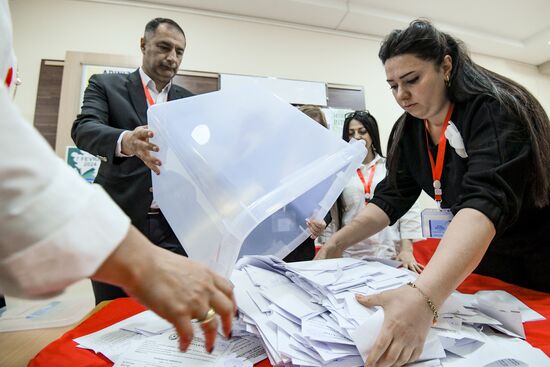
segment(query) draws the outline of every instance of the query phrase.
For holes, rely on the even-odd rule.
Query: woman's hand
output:
[[[314,259],[315,260],[321,260],[325,259],[338,258],[342,257],[343,251],[343,249],[339,248],[336,244],[331,237],[325,244],[321,246]]]
[[[232,321],[237,309],[233,292],[233,285],[226,279],[216,274],[203,264],[153,245],[136,228],[131,227],[126,237],[91,278],[123,287],[126,292],[163,318],[173,324],[180,338],[180,349],[186,351],[193,338],[192,320],[203,321],[200,325],[204,334],[206,350],[210,353],[214,347],[218,327],[220,320],[226,337],[231,337]],[[216,314],[211,317],[210,309],[214,310]]]
[[[395,259],[399,261],[404,265],[402,266],[416,273],[420,274],[424,268],[424,266],[420,264],[418,264],[412,252],[413,251],[402,250],[396,257]]]
[[[326,227],[326,222],[323,220],[320,221],[311,219],[306,221],[308,229],[311,235],[309,236],[313,239],[315,239],[320,236],[325,229]]]
[[[357,301],[367,307],[380,306],[384,309],[384,320],[382,328],[372,349],[369,353],[365,366],[372,367],[401,366],[414,361],[421,355],[426,337],[431,326],[434,316],[419,290],[408,286],[404,286],[396,289],[369,296],[356,295]]]
[[[424,266],[417,263],[413,253],[413,241],[409,239],[402,239],[401,242],[398,255],[394,259],[400,261],[403,265],[403,267],[408,269],[418,274],[420,274],[424,268]]]

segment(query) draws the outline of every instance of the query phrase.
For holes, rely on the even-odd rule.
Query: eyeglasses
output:
[[[362,118],[372,118],[372,116],[369,112],[368,110],[364,111],[356,111],[345,114],[344,116],[346,120],[349,119],[353,119],[357,117]]]

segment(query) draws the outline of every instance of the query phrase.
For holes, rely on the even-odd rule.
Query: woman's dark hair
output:
[[[349,132],[349,126],[352,120],[356,120],[361,123],[368,133],[371,138],[374,152],[383,157],[384,157],[381,146],[379,130],[377,121],[374,116],[367,111],[355,111],[345,115],[345,119],[343,124],[342,139],[348,142],[350,141]],[[337,200],[337,206],[340,228],[342,227],[343,211],[343,204],[342,193]]]
[[[374,149],[376,153],[383,157],[384,156],[381,147],[380,137],[378,125],[377,121],[374,116],[367,111],[354,111],[356,112],[349,113],[345,115],[345,119],[343,124],[342,139],[348,142],[350,141],[349,132],[348,132],[351,121],[355,119],[361,123],[367,131],[371,138]]]
[[[436,29],[429,21],[420,19],[410,23],[409,27],[403,30],[394,30],[383,40],[379,53],[380,60],[384,63],[390,58],[405,54],[411,54],[423,60],[433,62],[436,67],[440,67],[445,56],[449,55],[452,60],[452,68],[447,90],[451,102],[459,103],[480,95],[486,95],[493,98],[510,113],[517,117],[528,134],[533,156],[531,171],[533,175],[530,184],[530,198],[536,206],[541,207],[549,204],[550,198],[550,175],[548,169],[550,165],[550,122],[548,116],[541,105],[534,96],[521,85],[503,76],[482,67],[472,61],[463,43],[449,35]],[[407,112],[396,123],[390,136],[388,148],[388,175],[391,182],[396,183],[397,163],[399,156],[399,142],[403,135]]]

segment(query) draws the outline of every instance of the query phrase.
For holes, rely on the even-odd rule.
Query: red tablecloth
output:
[[[146,308],[127,298],[123,298],[111,302],[106,306],[91,316],[79,325],[66,333],[60,338],[48,345],[29,362],[30,367],[102,367],[113,366],[109,360],[88,350],[77,348],[73,339],[99,330],[140,312]],[[544,316],[547,320],[524,323],[527,340],[530,344],[542,350],[550,357],[550,294],[543,293],[523,288],[488,277],[472,274],[463,283],[458,289],[464,293],[474,293],[480,290],[504,290],[512,294],[536,311]],[[439,242],[432,240],[426,240],[414,244],[414,252],[417,259],[420,263],[427,264]],[[267,359],[255,365],[263,367],[271,366]]]
[[[528,289],[508,283],[489,277],[475,274],[471,274],[458,288],[459,292],[471,294],[481,290],[503,290],[513,295],[534,310],[546,318],[546,320],[529,322],[524,324],[527,341],[533,346],[542,350],[546,354],[550,357],[550,294],[536,291]],[[418,262],[425,265],[434,253],[439,241],[430,239],[423,241],[414,244],[414,254]]]

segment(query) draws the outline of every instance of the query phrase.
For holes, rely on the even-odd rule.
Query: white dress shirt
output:
[[[168,99],[168,94],[172,84],[171,80],[159,93],[154,82],[145,72],[140,66],[139,71],[142,82],[147,88],[151,96],[156,104],[166,102]],[[128,133],[130,131],[123,131],[119,136],[116,147],[115,156],[120,157],[131,157],[131,155],[126,155],[122,153],[122,149],[121,145],[124,134]]]

